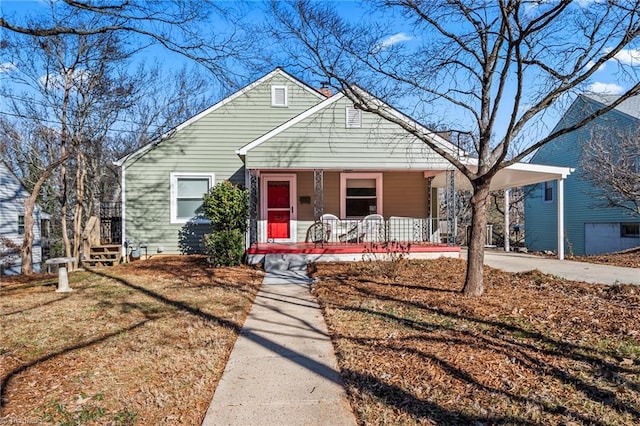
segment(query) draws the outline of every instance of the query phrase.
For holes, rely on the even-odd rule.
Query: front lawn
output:
[[[558,424],[631,425],[640,424],[640,288],[629,286],[604,286],[571,282],[538,273],[510,274],[486,268],[486,295],[480,298],[469,298],[461,295],[465,263],[457,259],[440,259],[435,261],[403,261],[388,263],[318,264],[313,274],[317,280],[314,291],[322,306],[337,353],[341,371],[356,414],[363,424]]]
[[[54,293],[56,277],[40,277],[33,280],[2,278],[0,294],[0,326],[3,334],[0,343],[1,405],[0,422],[74,424],[201,424],[238,332],[254,299],[262,279],[261,272],[245,267],[212,269],[198,256],[161,257],[94,272],[79,272],[70,274],[71,293]]]

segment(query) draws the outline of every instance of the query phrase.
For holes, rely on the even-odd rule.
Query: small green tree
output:
[[[244,252],[244,235],[247,228],[248,212],[248,191],[233,184],[229,181],[225,181],[214,186],[204,197],[203,207],[205,216],[212,222],[213,233],[204,236],[204,247],[210,263],[216,266],[235,266],[241,263]]]

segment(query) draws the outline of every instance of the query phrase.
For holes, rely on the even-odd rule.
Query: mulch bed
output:
[[[317,280],[314,291],[322,306],[338,356],[341,371],[355,411],[362,424],[556,424],[631,425],[640,424],[640,288],[631,286],[605,286],[566,281],[536,272],[510,274],[488,268],[485,272],[486,294],[478,299],[462,296],[465,263],[460,259],[443,259],[433,261],[401,261],[388,263],[318,264],[312,273]]]
[[[201,424],[234,342],[262,280],[261,272],[245,267],[212,269],[200,256],[175,256],[157,258],[93,272],[77,272],[70,274],[71,293],[55,293],[56,276],[42,276],[2,279],[0,297],[2,339],[0,343],[0,376],[2,381],[0,423],[111,424]]]

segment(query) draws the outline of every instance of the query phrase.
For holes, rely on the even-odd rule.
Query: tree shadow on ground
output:
[[[618,391],[624,389],[637,393],[639,385],[634,380],[638,372],[637,367],[621,364],[618,352],[592,346],[593,342],[588,343],[564,339],[536,329],[529,323],[508,322],[499,318],[474,315],[473,311],[432,303],[429,293],[442,295],[451,292],[435,287],[416,287],[348,276],[331,279],[330,301],[322,300],[325,307],[357,318],[380,319],[383,329],[389,324],[389,333],[384,337],[376,337],[374,332],[359,336],[342,329],[341,333],[334,332],[332,337],[339,347],[348,347],[355,351],[376,348],[367,356],[378,357],[380,363],[402,363],[404,359],[418,359],[418,363],[434,365],[450,379],[473,391],[486,406],[488,414],[470,415],[468,410],[448,410],[429,399],[421,399],[410,391],[366,368],[343,367],[343,375],[353,398],[361,399],[365,394],[420,421],[433,421],[446,424],[471,424],[475,422],[494,424],[537,424],[540,420],[515,411],[491,408],[489,401],[497,398],[507,405],[525,407],[518,411],[522,413],[529,407],[538,407],[547,420],[577,421],[587,424],[604,425],[610,422],[599,417],[596,409],[583,409],[574,403],[562,406],[562,391],[574,392],[585,406],[601,406],[617,415],[640,422],[639,404],[629,402],[629,397]],[[553,383],[562,388],[557,394],[527,393],[518,388],[518,378],[504,379],[504,384],[491,382],[463,362],[459,362],[452,354],[457,352],[468,354],[475,351],[489,353],[495,359],[509,359],[541,383]],[[438,352],[434,347],[447,347],[446,352]],[[408,294],[398,293],[394,289],[409,290]],[[632,400],[640,401],[637,394]],[[408,364],[403,371],[412,367]]]

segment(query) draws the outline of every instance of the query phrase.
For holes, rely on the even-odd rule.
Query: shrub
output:
[[[224,230],[204,235],[204,248],[207,255],[207,259],[209,263],[215,266],[232,266],[239,265],[242,261],[244,253],[244,241],[245,237],[244,233],[237,228],[232,230]]]
[[[246,232],[249,209],[248,204],[248,191],[226,181],[214,186],[204,197],[203,208],[205,216],[211,221],[213,233],[205,235],[203,241],[204,248],[210,263],[216,266],[235,266],[241,263],[244,252],[245,232]]]
[[[237,186],[228,181],[225,181],[214,186],[204,197],[203,207],[205,216],[212,221],[212,227],[214,231],[230,230],[237,229],[245,233],[247,226],[248,212],[248,191]]]

